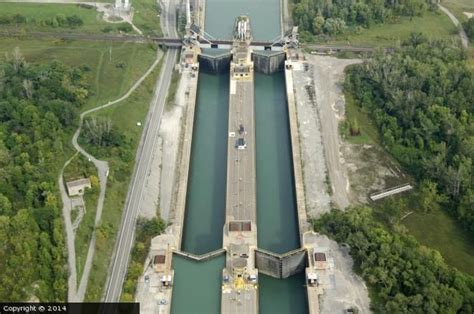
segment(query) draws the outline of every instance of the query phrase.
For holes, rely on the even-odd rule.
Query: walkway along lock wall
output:
[[[304,271],[307,265],[307,252],[305,248],[301,248],[282,254],[278,254],[261,249],[255,249],[255,260],[256,266],[259,272],[272,277],[280,279],[284,279]]]

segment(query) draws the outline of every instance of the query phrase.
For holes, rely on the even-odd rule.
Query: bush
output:
[[[133,31],[133,27],[129,24],[128,23],[125,23],[121,24],[118,28],[118,30],[125,33],[129,33]]]
[[[68,16],[67,19],[66,17],[67,23],[71,28],[75,28],[79,27],[83,25],[83,21],[80,17],[76,15],[71,15],[73,16]]]
[[[103,28],[102,31],[102,32],[107,33],[109,33],[113,31],[113,28],[111,26],[107,26]]]
[[[465,21],[464,28],[468,37],[472,40],[474,40],[474,17],[471,17],[466,23]]]

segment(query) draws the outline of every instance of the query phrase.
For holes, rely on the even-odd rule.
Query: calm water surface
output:
[[[205,31],[209,34],[218,39],[231,39],[232,35],[235,18],[240,15],[246,15],[250,16],[250,20],[253,38],[257,40],[271,40],[280,35],[280,0],[206,0],[205,11]]]

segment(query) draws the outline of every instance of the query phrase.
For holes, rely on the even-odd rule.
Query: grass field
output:
[[[118,33],[118,27],[125,23],[107,23],[102,18],[102,13],[97,12],[95,8],[91,7],[80,6],[75,4],[46,4],[24,3],[0,3],[0,17],[5,16],[11,16],[16,14],[20,14],[26,18],[26,23],[18,24],[0,24],[0,31],[7,31],[11,30],[18,31],[36,31],[59,32],[101,33],[103,28],[108,27],[112,32]],[[45,21],[50,20],[60,15],[64,17],[75,15],[79,16],[83,20],[83,25],[76,28],[71,28],[64,26],[53,27],[45,24]]]
[[[345,92],[345,109],[346,119],[356,119],[360,127],[360,135],[356,136],[350,136],[348,130],[345,130],[342,135],[348,142],[355,144],[370,144],[381,145],[379,132],[376,125],[369,116],[368,112],[364,108],[357,106],[353,97],[349,92]]]
[[[160,23],[160,20],[158,16],[160,12],[156,0],[137,0],[132,3],[134,10],[133,23],[145,34],[161,36],[162,34]]]
[[[467,12],[474,13],[474,1],[470,0],[441,0],[441,4],[448,9],[462,22],[466,21],[468,19],[466,15],[462,12]]]
[[[422,17],[416,17],[411,20],[408,18],[401,18],[399,23],[393,24],[374,25],[367,29],[362,30],[359,34],[348,34],[327,42],[329,44],[345,44],[349,43],[355,46],[392,46],[404,40],[413,32],[422,32],[430,38],[452,39],[459,40],[458,37],[457,29],[447,16],[441,12],[428,12]]]
[[[132,86],[134,81],[142,75],[155,59],[156,50],[153,46],[146,44],[120,43],[92,41],[32,40],[28,39],[23,40],[2,38],[0,42],[0,56],[11,52],[18,46],[28,62],[46,62],[54,60],[59,60],[68,65],[75,66],[86,66],[90,69],[87,75],[87,80],[91,86],[91,95],[82,109],[85,110],[117,98]]]
[[[148,44],[116,43],[88,41],[66,41],[54,40],[48,41],[24,40],[0,38],[0,56],[12,52],[15,47],[19,47],[28,62],[33,63],[48,62],[54,60],[58,60],[70,66],[84,66],[88,68],[86,79],[91,88],[91,95],[82,109],[85,110],[106,103],[123,95],[144,72],[149,68],[156,56],[156,48]],[[115,239],[115,235],[120,221],[133,163],[125,164],[118,158],[109,160],[111,169],[102,219],[103,223],[111,233],[103,243],[98,236],[96,254],[87,293],[88,300],[100,300]],[[150,99],[159,69],[156,69],[150,77],[128,99],[101,113],[110,117],[123,134],[132,139],[132,144],[135,149],[143,129],[136,127],[136,121],[143,121],[149,106]],[[96,196],[87,194],[85,198],[87,209],[87,214],[78,230],[76,242],[76,250],[78,257],[78,273],[82,273],[83,264],[87,251],[87,241],[79,238],[88,239],[95,216],[95,208],[92,204],[96,204]],[[65,155],[57,162],[62,163],[74,153],[70,146],[65,148]],[[76,171],[72,169],[67,175],[73,175]]]
[[[98,236],[94,261],[86,296],[86,301],[99,301],[102,295],[102,290],[106,280],[108,268],[124,204],[131,174],[134,166],[133,162],[123,162],[118,155],[108,159],[111,168],[102,218],[102,224],[106,234],[104,237]],[[142,131],[142,129],[136,125],[137,121],[144,121],[148,110],[154,87],[160,69],[158,66],[153,72],[131,96],[126,100],[97,114],[97,116],[105,116],[111,118],[114,125],[119,129],[120,133],[131,139],[133,149],[132,153],[134,157],[138,145]]]
[[[445,212],[439,210],[428,214],[421,214],[415,213],[407,217],[403,222],[410,232],[417,238],[419,242],[440,252],[447,263],[469,274],[474,275],[474,243],[472,240],[473,235],[464,230],[462,226],[454,219]]]

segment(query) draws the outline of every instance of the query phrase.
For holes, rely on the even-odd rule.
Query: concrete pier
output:
[[[221,304],[221,313],[258,313],[258,271],[255,267],[255,250],[257,246],[256,217],[255,123],[254,96],[254,72],[250,46],[251,38],[249,18],[245,16],[237,17],[234,33],[234,42],[232,52],[233,57],[230,67],[230,84],[228,130],[227,184],[226,203],[226,220],[224,228],[223,245],[227,252],[226,257],[226,267],[223,271],[223,278]]]
[[[193,131],[199,72],[199,65],[197,62],[197,55],[200,51],[194,47],[187,47],[183,52],[184,61],[181,65],[182,75],[182,79],[186,79],[188,82],[185,93],[186,107],[183,118],[183,131],[181,135],[181,150],[178,157],[178,171],[175,184],[177,187],[177,192],[173,197],[171,207],[174,209],[170,217],[170,221],[171,225],[167,228],[165,233],[158,236],[152,239],[151,250],[147,261],[147,265],[144,276],[146,289],[140,293],[143,299],[138,301],[144,304],[143,313],[155,313],[166,314],[171,312],[171,306],[174,278],[174,272],[172,265],[173,253],[179,253],[186,255],[180,251],[181,245],[185,211],[188,180],[191,155],[191,148]],[[186,256],[190,258],[200,259],[204,260],[224,252],[220,251],[202,257],[196,256]],[[149,302],[151,297],[154,302]]]
[[[296,68],[301,69],[303,65],[298,56],[298,50],[291,48],[291,44],[287,51],[287,59],[285,62],[285,73],[286,91],[288,108],[293,165],[298,222],[299,226],[300,240],[302,247],[306,250],[307,262],[308,267],[305,270],[305,275],[309,313],[316,314],[320,313],[320,300],[319,296],[323,293],[323,287],[319,281],[321,270],[325,271],[329,264],[315,261],[318,258],[324,258],[325,263],[327,257],[325,252],[315,254],[317,251],[317,239],[308,220],[306,209],[306,204],[304,190],[303,172],[302,167],[296,107],[296,101],[294,92],[293,71]]]
[[[293,172],[295,185],[296,203],[299,228],[300,238],[300,243],[303,243],[303,234],[312,229],[308,222],[305,199],[302,167],[297,117],[296,108],[296,102],[294,93],[293,78],[293,66],[302,66],[300,62],[295,62],[290,59],[285,62],[285,75],[286,91],[288,108],[290,132],[293,166]]]
[[[182,137],[182,149],[180,153],[178,181],[176,185],[177,187],[177,192],[174,204],[174,214],[171,220],[174,234],[176,235],[176,240],[175,249],[180,250],[181,246],[186,202],[186,198],[189,175],[189,169],[190,165],[193,130],[194,124],[195,106],[198,86],[199,64],[197,63],[189,67],[187,70],[183,71],[183,75],[189,76],[190,83],[189,88],[186,92],[186,110],[184,120],[184,131]]]

